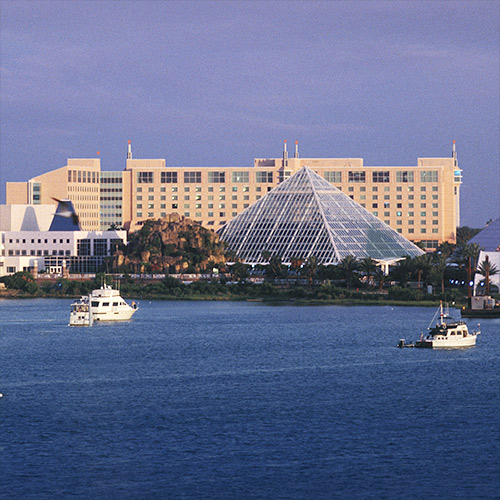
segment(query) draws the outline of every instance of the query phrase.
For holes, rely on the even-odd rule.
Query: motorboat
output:
[[[70,326],[91,326],[93,322],[124,321],[129,320],[138,309],[137,303],[133,302],[131,306],[120,296],[120,292],[108,285],[103,285],[101,288],[94,290],[87,296],[83,296],[73,302],[71,306],[70,319]]]
[[[458,320],[453,320],[448,313],[443,311],[443,305],[441,301],[440,306],[435,315],[428,328],[429,332],[426,336],[422,333],[420,339],[413,343],[406,343],[404,338],[399,341],[398,347],[436,348],[458,348],[475,346],[477,337],[480,334],[479,325],[477,330],[469,332],[467,325],[464,321]],[[431,327],[435,320],[439,313],[439,320],[435,326]]]

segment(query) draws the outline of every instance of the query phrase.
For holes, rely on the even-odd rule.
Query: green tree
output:
[[[350,288],[351,286],[353,275],[359,268],[359,262],[355,256],[351,255],[347,255],[342,259],[338,265],[345,278],[347,288]]]
[[[433,257],[430,253],[426,253],[418,256],[414,259],[414,265],[417,272],[418,288],[421,289],[421,284],[422,278],[427,281],[431,268],[432,270]]]
[[[367,278],[367,283],[369,287],[370,285],[370,279],[372,275],[375,271],[377,267],[375,261],[370,257],[364,257],[360,262],[360,270],[365,274]]]
[[[237,279],[238,281],[242,281],[246,280],[249,276],[249,266],[246,264],[240,262],[236,262],[229,268],[231,275],[233,279]]]
[[[401,287],[405,287],[410,280],[415,270],[415,264],[412,258],[407,255],[404,259],[400,260],[394,268],[392,272],[393,278],[398,282]]]
[[[312,286],[315,277],[318,271],[319,265],[319,261],[316,255],[311,255],[307,260],[305,264],[305,268],[308,280],[310,285]]]

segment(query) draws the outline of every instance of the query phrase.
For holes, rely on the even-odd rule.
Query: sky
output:
[[[500,215],[500,1],[263,1],[86,1],[2,0],[0,15],[0,203],[5,203],[5,182],[22,181],[65,165],[68,158],[100,157],[102,170],[124,170],[128,139],[132,141],[133,158],[165,158],[168,166],[253,166],[253,158],[281,158],[284,139],[291,144],[298,140],[301,157],[363,157],[365,166],[416,166],[418,157],[450,157],[454,139],[462,172],[461,224],[479,228]]]

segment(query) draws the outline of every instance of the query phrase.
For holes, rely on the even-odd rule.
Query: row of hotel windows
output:
[[[353,183],[362,183],[366,182],[367,172],[365,171],[348,171],[348,182]],[[391,171],[372,171],[372,183],[389,183]],[[396,171],[396,182],[403,183],[414,183],[414,171]],[[419,171],[420,177],[420,182],[438,182],[438,171],[424,171]],[[335,183],[342,183],[342,171],[324,171],[324,177],[328,182]]]
[[[100,183],[99,171],[75,170],[68,170],[68,182],[79,183]]]
[[[231,174],[231,183],[250,183],[250,171],[233,171]],[[209,171],[207,174],[208,183],[214,183],[224,184],[226,181],[226,172],[222,171]],[[202,171],[185,171],[183,174],[184,183],[202,183]],[[179,177],[178,172],[172,171],[160,172],[160,183],[178,183]],[[258,183],[273,183],[273,171],[259,171],[255,173],[255,181]],[[147,171],[137,172],[137,182],[145,184],[154,182],[154,172]]]

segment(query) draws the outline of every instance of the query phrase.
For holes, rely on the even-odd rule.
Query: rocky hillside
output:
[[[113,264],[114,271],[134,273],[156,272],[160,273],[195,272],[204,272],[208,267],[227,261],[225,245],[220,241],[216,233],[203,227],[199,223],[174,213],[156,221],[150,220],[146,221],[141,229],[129,235],[129,241],[127,246],[119,249],[114,255]]]

